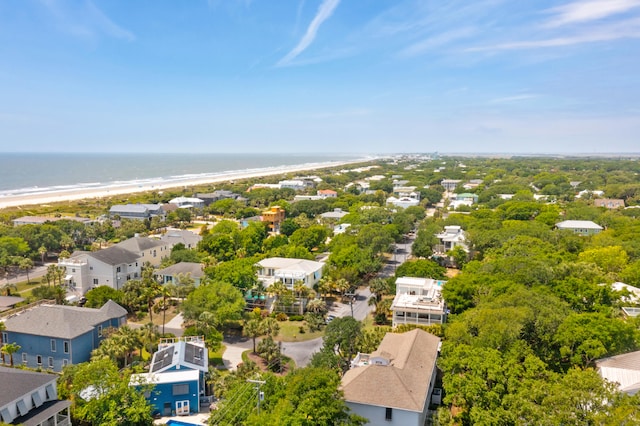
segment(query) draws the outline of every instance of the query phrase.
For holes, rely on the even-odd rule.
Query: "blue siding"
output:
[[[93,331],[88,332],[69,341],[69,353],[64,353],[64,343],[66,339],[57,338],[6,331],[8,339],[8,343],[17,343],[22,348],[18,352],[14,354],[14,364],[19,365],[25,365],[31,368],[36,368],[49,369],[48,357],[53,357],[53,371],[60,372],[63,367],[63,360],[67,360],[67,364],[76,364],[89,361],[92,352],[105,337],[98,337],[98,326]],[[125,322],[123,318],[104,321],[101,325],[103,330],[109,327],[116,327]],[[27,360],[26,364],[22,362],[23,357],[23,353],[26,353]],[[52,351],[51,340],[55,340],[55,351]],[[42,363],[38,365],[37,360],[38,355],[42,357]]]
[[[165,383],[156,385],[150,393],[150,395],[147,399],[152,406],[154,414],[158,413],[162,415],[164,412],[164,407],[165,403],[170,404],[172,412],[176,410],[176,401],[189,401],[190,411],[193,413],[197,413],[199,408],[199,400],[198,381],[181,381],[173,383]],[[173,395],[173,385],[188,384],[189,386],[189,393],[185,395]]]

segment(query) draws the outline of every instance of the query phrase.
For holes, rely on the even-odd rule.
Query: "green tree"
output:
[[[344,317],[335,319],[328,324],[325,330],[325,335],[323,347],[333,351],[342,358],[344,372],[348,367],[349,363],[357,352],[357,342],[362,334],[362,324],[358,321],[351,317]]]
[[[202,284],[189,295],[182,306],[184,318],[190,320],[195,320],[205,311],[212,313],[218,320],[220,324],[224,324],[228,321],[241,319],[245,304],[242,293],[236,288],[230,284],[223,282],[211,282]]]
[[[10,366],[13,367],[14,363],[13,354],[21,350],[21,346],[14,342],[15,343],[4,343],[0,350],[2,353],[3,363],[4,361],[4,355],[8,355],[10,359]]]
[[[61,397],[68,397],[73,401],[72,414],[74,418],[86,424],[116,426],[124,424],[136,426],[151,425],[153,421],[151,409],[144,397],[144,392],[129,385],[131,374],[129,370],[119,371],[118,367],[109,358],[101,358],[90,362],[72,366],[65,370],[60,392]],[[145,384],[140,384],[143,390],[151,387]]]
[[[119,304],[122,303],[123,297],[123,290],[116,290],[108,286],[102,285],[89,290],[85,295],[86,300],[87,299],[85,306],[91,308],[98,308],[102,307],[105,303],[111,300]]]

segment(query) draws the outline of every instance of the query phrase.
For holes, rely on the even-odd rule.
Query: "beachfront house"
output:
[[[368,419],[367,425],[390,426],[424,426],[429,405],[432,400],[437,371],[436,364],[440,342],[439,338],[420,329],[415,329],[405,333],[387,333],[376,351],[370,354],[358,354],[352,363],[351,368],[342,378],[341,386],[346,404],[353,413]]]
[[[68,220],[80,223],[86,225],[90,224],[94,222],[92,219],[72,216],[62,216],[58,217],[42,216],[23,216],[12,220],[14,226],[29,225],[41,225],[50,222],[56,222],[62,220]]]
[[[38,305],[8,317],[5,321],[6,329],[3,333],[3,343],[17,343],[21,349],[13,355],[17,358],[16,362],[30,368],[40,368],[60,372],[64,366],[89,361],[92,351],[98,347],[101,342],[106,336],[104,332],[110,327],[119,327],[126,323],[127,311],[122,307],[113,301],[109,301],[99,309],[60,305],[44,304]]]
[[[201,406],[201,400],[209,400],[205,395],[205,376],[208,372],[208,353],[203,336],[186,336],[181,338],[167,339],[161,339],[156,353],[154,353],[149,372],[145,373],[132,375],[130,385],[138,387],[151,384],[152,389],[145,393],[145,397],[153,408],[154,413],[165,416],[178,415],[187,415],[200,412]]]
[[[165,211],[160,204],[128,204],[124,205],[113,205],[109,211],[109,217],[112,219],[118,217],[122,219],[130,219],[143,220],[158,216],[164,219],[165,215]]]
[[[391,308],[393,318],[392,323],[393,327],[403,324],[413,324],[422,325],[441,324],[446,321],[447,313],[447,309],[446,304],[441,294],[442,288],[446,281],[430,279],[431,278],[399,277],[396,281],[396,295],[393,301]]]
[[[67,426],[71,425],[69,409],[71,402],[67,400],[59,400],[57,393],[57,375],[5,367],[0,367],[0,409],[0,421],[4,424],[11,424],[27,426]]]
[[[205,203],[202,199],[194,197],[178,197],[170,200],[169,203],[177,206],[180,208],[184,208],[189,209],[193,208],[198,209],[205,207]]]

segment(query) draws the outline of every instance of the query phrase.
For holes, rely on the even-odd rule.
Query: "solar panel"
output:
[[[169,347],[164,349],[154,354],[153,361],[150,372],[156,372],[172,364],[173,360],[174,346]]]
[[[188,343],[185,346],[185,361],[196,365],[203,366],[205,361],[204,358],[204,348]]]

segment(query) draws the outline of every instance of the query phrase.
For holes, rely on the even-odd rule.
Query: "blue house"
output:
[[[205,375],[208,371],[208,351],[201,336],[189,336],[176,339],[165,339],[160,342],[158,351],[154,354],[149,373],[133,375],[129,385],[134,386],[152,385],[153,389],[144,395],[154,408],[154,414],[159,414],[163,416],[180,415],[187,415],[200,412],[200,399],[205,396]]]
[[[3,342],[19,344],[20,350],[13,356],[26,367],[48,369],[53,371],[60,372],[64,366],[89,361],[92,351],[98,347],[102,340],[106,337],[103,333],[109,327],[119,327],[126,323],[126,310],[116,303],[110,300],[99,309],[85,308],[70,306],[42,304],[10,317],[5,320],[6,329],[3,333]]]

